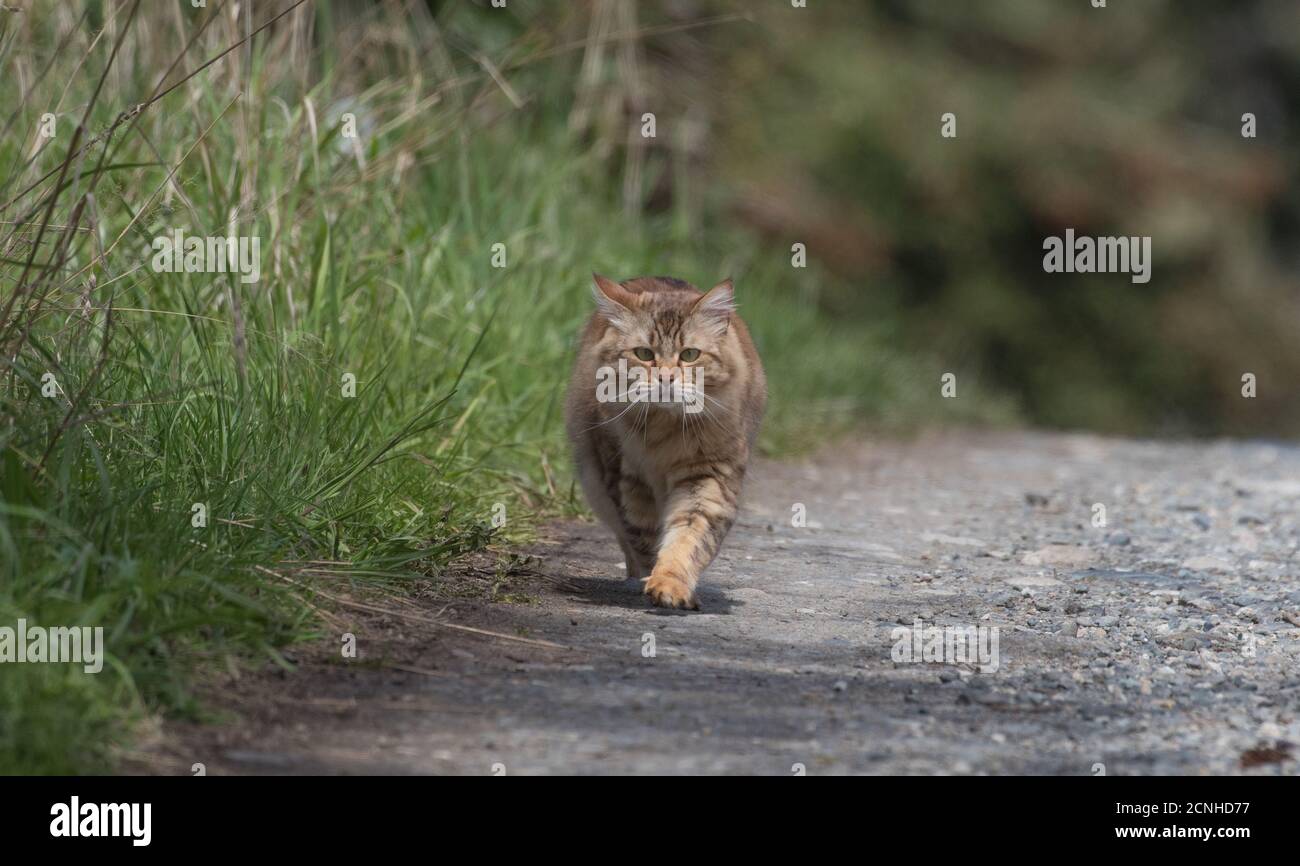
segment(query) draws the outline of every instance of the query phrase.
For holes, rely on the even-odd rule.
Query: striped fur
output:
[[[739,494],[766,402],[765,372],[745,326],[734,311],[730,279],[704,294],[685,281],[664,277],[644,277],[619,283],[595,275],[597,308],[582,333],[566,404],[566,423],[583,489],[595,513],[613,531],[624,554],[629,578],[643,580],[645,593],[655,605],[699,609],[695,590],[702,571],[711,563],[736,518]],[[630,366],[655,367],[669,380],[680,377],[686,365],[703,371],[704,412],[688,414],[680,403],[599,402],[596,396],[597,370],[617,366],[621,358]],[[682,349],[699,349],[701,356],[692,366],[678,359]],[[638,346],[654,349],[656,361],[647,363],[635,357]]]

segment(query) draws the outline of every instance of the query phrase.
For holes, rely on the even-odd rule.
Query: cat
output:
[[[738,498],[766,404],[766,381],[761,362],[747,329],[735,311],[734,284],[729,278],[705,293],[685,281],[663,277],[644,277],[618,282],[593,273],[596,307],[582,331],[566,403],[566,426],[583,490],[596,516],[614,532],[624,555],[628,578],[644,581],[644,592],[656,606],[699,610],[696,588],[701,573],[711,563],[736,519]]]

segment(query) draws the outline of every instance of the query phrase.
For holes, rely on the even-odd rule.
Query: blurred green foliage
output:
[[[1300,5],[1291,0],[1135,0],[1097,9],[1088,2],[881,0],[809,4],[716,2],[635,4],[643,30],[637,86],[625,88],[631,108],[657,112],[661,136],[698,163],[696,185],[779,249],[800,241],[831,275],[815,288],[819,303],[842,325],[893,327],[917,355],[936,353],[957,376],[977,374],[1018,401],[1028,419],[1042,424],[1157,434],[1295,435],[1300,432],[1300,243],[1300,139]],[[1125,274],[1047,274],[1042,266],[1044,240],[1069,228],[1084,236],[1151,236],[1155,263],[1150,283],[1134,285]],[[1258,378],[1258,398],[1242,399],[1244,373]],[[940,136],[941,115],[956,115],[957,137]],[[1254,114],[1257,137],[1243,137],[1243,114]],[[596,17],[621,0],[584,4]]]
[[[1300,188],[1300,5],[1290,0],[1247,0],[1233,3],[1143,0],[1093,8],[1090,3],[1026,0],[962,3],[895,0],[880,3],[818,4],[801,15],[766,7],[726,64],[735,88],[725,101],[726,174],[739,189],[771,182],[805,185],[815,206],[855,215],[856,242],[873,252],[863,263],[841,255],[841,270],[855,280],[825,301],[838,315],[899,316],[915,346],[936,347],[954,370],[973,364],[1018,398],[1030,419],[1045,424],[1148,433],[1300,434]],[[1135,285],[1123,274],[1047,274],[1042,270],[1043,240],[1069,229],[1092,236],[1151,236],[1155,258],[1151,282]],[[1242,375],[1258,376],[1258,399],[1242,399]],[[940,137],[940,116],[956,114],[957,138]],[[1257,138],[1241,135],[1246,112],[1256,116]]]

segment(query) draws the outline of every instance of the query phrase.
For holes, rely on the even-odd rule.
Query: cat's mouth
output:
[[[663,410],[694,412],[702,412],[704,401],[703,390],[697,383],[677,380],[670,382],[642,382],[630,386],[624,394],[621,402],[634,403],[644,403],[651,408]]]

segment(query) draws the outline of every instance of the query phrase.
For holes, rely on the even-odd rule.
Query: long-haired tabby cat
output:
[[[766,402],[765,374],[746,327],[735,312],[732,281],[728,279],[706,293],[679,279],[645,277],[619,282],[594,274],[596,307],[582,334],[566,403],[566,424],[584,491],[596,515],[614,531],[624,554],[629,579],[644,580],[644,591],[653,603],[665,607],[699,609],[695,591],[700,574],[711,562],[736,518],[739,492]]]

